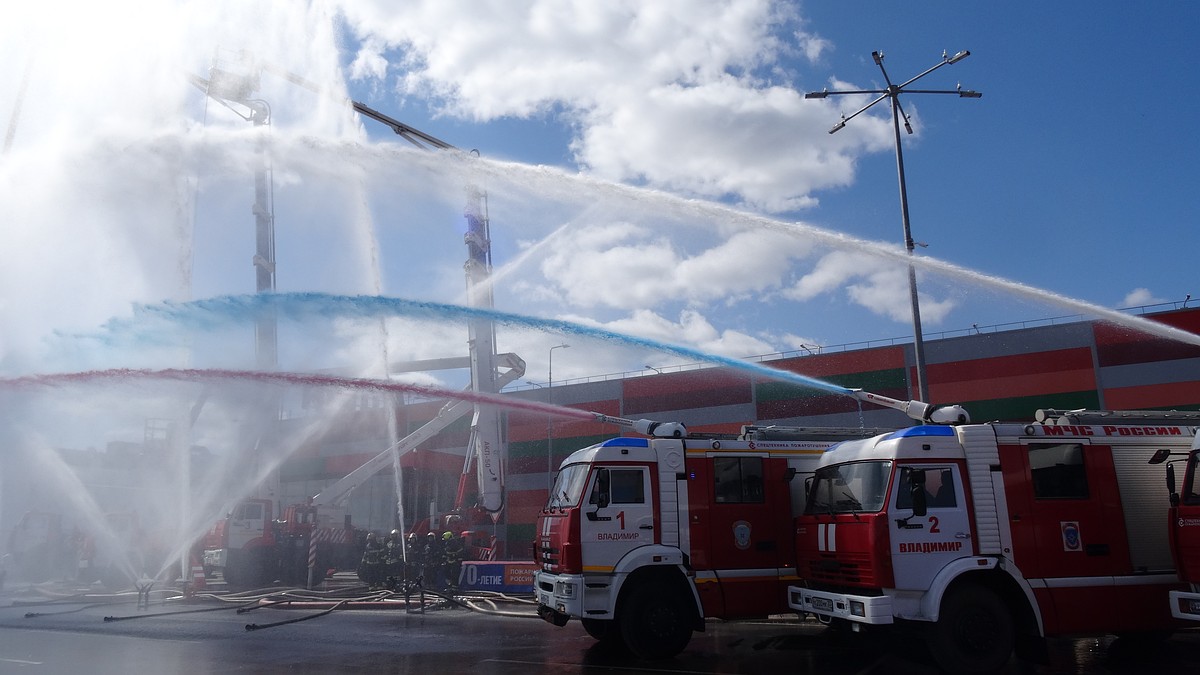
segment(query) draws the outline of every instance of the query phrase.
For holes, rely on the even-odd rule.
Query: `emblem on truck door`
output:
[[[1063,551],[1078,551],[1082,550],[1080,529],[1078,521],[1061,521],[1061,526],[1063,546]]]
[[[740,550],[746,550],[750,547],[751,535],[751,525],[747,521],[739,520],[734,523],[732,528],[735,546]]]

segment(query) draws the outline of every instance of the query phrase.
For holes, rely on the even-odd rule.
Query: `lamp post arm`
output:
[[[856,117],[881,101],[888,98],[890,94],[885,92],[877,98],[872,101],[850,115],[842,118],[840,124],[844,124]],[[830,94],[839,93],[850,93],[848,92],[830,92]]]
[[[899,96],[892,97],[893,107],[894,122],[898,124],[899,120],[903,120],[904,128],[909,135],[913,134],[913,129],[911,125],[909,116],[903,109]],[[896,141],[899,145],[900,140],[897,129],[897,136]]]
[[[965,92],[962,90],[905,90],[901,93],[924,94],[946,94],[961,95]],[[969,90],[967,90],[967,93],[976,93]]]
[[[900,85],[899,86],[901,89],[942,67],[950,64],[950,60],[946,57],[942,62],[938,63],[919,74],[911,78]]]
[[[810,92],[805,95],[806,98],[824,98],[828,96],[843,95],[881,94],[885,94],[890,93],[885,89],[875,89],[873,90],[842,90],[832,91],[824,90],[820,92]]]

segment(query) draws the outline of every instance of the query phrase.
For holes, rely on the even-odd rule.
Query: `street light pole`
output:
[[[971,52],[963,50],[950,57],[944,51],[942,61],[898,86],[892,83],[883,65],[884,54],[880,51],[871,52],[873,59],[879,67],[888,86],[884,89],[868,90],[853,90],[809,92],[805,94],[805,99],[822,99],[832,95],[863,94],[878,94],[879,96],[849,116],[843,115],[841,121],[828,132],[832,134],[845,127],[847,122],[886,98],[890,99],[895,139],[895,148],[898,170],[903,232],[905,247],[910,258],[914,255],[914,241],[911,234],[900,130],[900,121],[903,117],[906,133],[913,134],[909,116],[903,112],[899,99],[900,93],[943,94],[955,94],[962,98],[980,98],[982,94],[972,90],[962,90],[961,85],[954,90],[922,90],[904,89],[909,85],[943,66],[953,64],[969,56]],[[914,333],[914,356],[916,361],[918,398],[923,401],[929,401],[929,394],[915,268],[910,260],[908,268],[911,308]]]
[[[547,482],[548,490],[552,488],[553,474],[552,460],[553,450],[553,416],[547,415],[547,439],[548,443],[547,452]],[[553,350],[561,348],[570,348],[569,344],[565,343],[553,346],[549,349],[548,366],[547,398],[549,403],[553,406]]]

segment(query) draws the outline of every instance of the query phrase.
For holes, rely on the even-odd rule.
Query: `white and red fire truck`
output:
[[[421,532],[428,531],[430,521],[441,526],[452,522],[469,531],[470,555],[495,551],[495,537],[481,535],[477,527],[483,518],[492,521],[503,506],[502,439],[495,411],[466,399],[453,399],[443,406],[435,417],[309,499],[306,503],[283,507],[279,520],[274,520],[272,499],[247,499],[237,504],[225,518],[217,522],[200,543],[205,573],[221,572],[226,582],[241,586],[253,586],[279,579],[295,584],[314,574],[323,579],[327,570],[353,570],[358,565],[367,532],[353,527],[345,515],[342,523],[330,522],[356,488],[405,454],[412,451],[473,410],[471,442],[473,452],[468,451],[459,485],[455,511],[440,520],[432,515]],[[491,354],[487,368],[497,363],[509,370],[493,378],[497,390],[524,375],[526,363],[514,353]],[[392,367],[398,370],[426,370],[463,367],[479,368],[480,357],[464,357],[430,360]],[[464,497],[473,478],[480,507],[473,509],[464,504]]]
[[[542,566],[533,579],[541,617],[558,626],[578,618],[587,632],[599,640],[621,642],[634,654],[643,658],[668,658],[685,648],[694,630],[704,630],[704,617],[747,618],[787,612],[785,588],[796,576],[792,520],[804,503],[805,480],[826,448],[840,440],[870,436],[875,430],[746,427],[740,435],[688,435],[682,424],[627,420],[597,414],[597,419],[630,427],[653,438],[619,437],[576,451],[563,461],[547,504],[538,518],[534,560]]]
[[[278,519],[273,518],[273,501],[268,499],[247,499],[237,504],[228,516],[217,523],[202,539],[203,564],[206,575],[219,571],[226,582],[233,586],[261,586],[279,579],[289,584],[303,584],[310,570],[315,570],[323,580],[329,570],[352,569],[357,563],[365,533],[346,523],[319,522],[317,508],[310,505],[291,505],[284,508]]]
[[[795,522],[799,583],[788,588],[788,604],[794,611],[855,628],[893,624],[915,629],[927,640],[938,663],[949,672],[990,672],[1005,664],[1015,648],[1040,645],[1040,637],[1070,634],[1145,634],[1170,631],[1175,624],[1168,610],[1168,593],[1180,586],[1168,541],[1167,510],[1161,495],[1161,473],[1146,462],[1157,450],[1184,450],[1192,445],[1197,428],[1162,416],[1100,412],[1037,411],[1036,423],[992,423],[951,426],[924,425],[837,445],[821,457],[803,514]]]
[[[0,560],[0,573],[10,569],[17,578],[35,583],[58,577],[69,577],[75,574],[76,563],[83,547],[83,536],[77,532],[69,533],[63,523],[63,517],[60,513],[32,511],[24,513],[7,537],[3,556]]]
[[[105,514],[103,526],[92,534],[84,537],[79,554],[77,581],[100,581],[107,589],[115,591],[131,587],[144,577],[171,582],[177,577],[178,565],[170,564],[167,544],[161,531],[146,525],[137,511],[119,511]]]
[[[1167,480],[1170,498],[1170,506],[1168,524],[1170,541],[1176,567],[1182,581],[1188,585],[1187,589],[1170,591],[1169,604],[1173,617],[1200,622],[1200,436],[1198,436],[1187,453],[1181,492],[1177,492],[1175,473],[1172,463],[1167,463]],[[1171,453],[1164,450],[1157,453],[1150,463],[1157,464],[1167,460]],[[1200,420],[1200,412],[1189,414]]]

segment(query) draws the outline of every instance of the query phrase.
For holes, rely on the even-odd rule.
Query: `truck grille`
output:
[[[559,549],[551,547],[546,543],[544,543],[539,549],[540,553],[540,562],[547,565],[557,565],[559,561]]]
[[[800,576],[811,582],[831,585],[878,586],[876,571],[871,567],[869,555],[860,553],[839,553],[837,554],[821,554],[820,557],[809,561],[807,569],[801,571]]]

